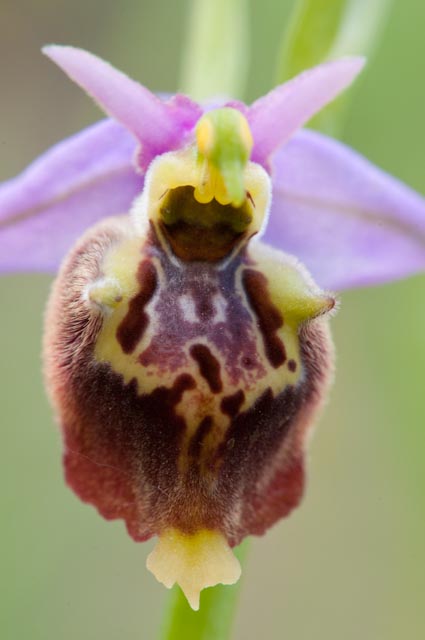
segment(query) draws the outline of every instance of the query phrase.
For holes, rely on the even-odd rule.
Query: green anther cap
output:
[[[202,202],[208,202],[214,198],[223,204],[241,205],[245,199],[244,176],[244,169],[249,159],[253,143],[252,135],[246,118],[236,109],[226,107],[210,111],[202,116],[198,122],[196,129],[196,138],[198,150],[198,158],[204,172],[201,186],[197,189],[196,198]]]

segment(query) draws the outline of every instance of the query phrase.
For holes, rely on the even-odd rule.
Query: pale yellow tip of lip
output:
[[[156,546],[147,558],[146,566],[161,583],[170,588],[176,583],[180,586],[192,609],[198,610],[201,589],[214,586],[220,583],[230,585],[238,581],[241,574],[241,568],[239,562],[233,553],[225,538],[220,532],[211,530],[202,530],[192,534],[185,534],[175,529],[168,529],[161,534]]]

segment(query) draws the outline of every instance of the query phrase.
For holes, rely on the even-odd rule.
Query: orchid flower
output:
[[[56,145],[16,178],[0,186],[0,269],[4,271],[55,271],[62,263],[48,306],[44,352],[47,385],[64,437],[65,479],[75,492],[108,519],[124,518],[130,535],[139,542],[158,534],[160,540],[148,559],[148,568],[168,587],[178,582],[193,608],[198,608],[200,589],[219,583],[230,584],[239,579],[240,565],[230,550],[249,534],[260,535],[299,504],[303,494],[305,443],[324,401],[333,375],[333,352],[328,323],[336,302],[334,290],[384,283],[425,269],[425,199],[339,142],[300,127],[351,83],[364,65],[361,58],[344,58],[306,71],[248,106],[234,101],[200,105],[181,95],[161,99],[93,55],[71,47],[49,46],[43,51],[98,102],[109,118]]]

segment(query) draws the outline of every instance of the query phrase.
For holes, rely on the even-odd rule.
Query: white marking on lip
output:
[[[184,319],[186,322],[195,323],[202,321],[197,311],[195,300],[190,294],[184,294],[179,297],[178,303]],[[211,324],[226,323],[226,312],[227,302],[221,294],[214,294],[211,301],[213,310],[213,315],[209,321]]]
[[[212,319],[214,323],[226,322],[226,310],[227,304],[225,298],[220,294],[216,294],[213,298],[214,315]]]
[[[183,319],[187,322],[194,323],[199,322],[199,318],[196,310],[196,306],[192,296],[187,294],[183,294],[185,295],[180,296],[178,301],[181,311],[183,315]]]

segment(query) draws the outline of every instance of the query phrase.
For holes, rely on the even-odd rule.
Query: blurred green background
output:
[[[425,391],[425,314],[424,278],[343,295],[341,311],[333,322],[338,357],[337,380],[311,449],[309,491],[301,509],[252,545],[235,626],[234,639],[394,640],[425,637]],[[167,593],[143,567],[152,544],[137,545],[129,539],[121,522],[105,523],[90,506],[84,505],[63,485],[60,438],[54,426],[40,379],[40,351],[43,309],[52,279],[46,276],[14,276],[1,279],[0,382],[1,420],[0,637],[9,640],[102,640],[154,638]],[[50,42],[79,45],[95,52],[155,90],[176,91],[189,3],[179,0],[68,1],[62,0],[0,0],[0,179],[10,178],[49,145],[99,118],[98,109],[38,52],[41,45]],[[344,137],[349,144],[420,191],[425,192],[425,42],[425,4],[418,0],[394,0],[379,46],[354,94]],[[250,21],[252,37],[248,99],[256,98],[271,86],[279,38],[292,5],[289,0],[252,0]]]

